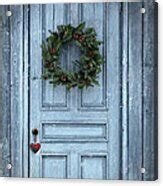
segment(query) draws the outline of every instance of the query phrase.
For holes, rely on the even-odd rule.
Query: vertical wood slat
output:
[[[140,10],[142,7],[142,3],[137,3],[131,2],[133,3],[129,3],[129,99],[129,130],[129,150],[128,154],[129,158],[129,175],[128,179],[135,180],[141,180],[142,178],[141,170],[142,162],[142,108],[142,56],[142,13],[141,15]]]
[[[6,11],[8,11],[8,6],[2,6],[2,19],[3,39],[3,51],[2,69],[2,80],[3,84],[2,95],[3,103],[2,108],[3,106],[2,112],[2,116],[3,116],[2,120],[3,124],[3,145],[2,149],[3,163],[2,168],[3,166],[3,175],[4,177],[8,177],[12,174],[11,173],[10,171],[6,169],[7,164],[10,163],[11,163],[11,153],[10,149],[11,145],[10,136],[11,129],[10,114],[10,23],[9,19],[6,15]]]
[[[30,122],[30,130],[29,128],[30,134],[30,143],[34,142],[33,141],[32,129],[35,128],[41,129],[40,128],[40,97],[41,91],[40,93],[41,79],[39,78],[33,81],[33,77],[37,77],[35,76],[39,74],[41,75],[41,49],[40,45],[42,41],[42,5],[30,5],[30,55],[30,67],[31,65],[30,72]],[[40,167],[40,156],[38,156],[34,154],[30,151],[30,176],[31,178],[33,174],[36,178],[40,176],[40,173],[38,167]],[[37,137],[37,141],[39,142],[40,136],[40,130]]]
[[[81,11],[82,4],[76,3],[72,3],[71,2],[69,11],[69,16],[70,20],[69,20],[72,25],[77,26],[81,21],[81,13],[82,9]],[[69,69],[74,70],[75,70],[76,67],[74,65],[72,61],[75,61],[79,56],[79,52],[78,48],[74,47],[74,44],[72,48],[68,48],[70,49],[69,62],[68,60],[69,68]],[[70,94],[70,106],[71,104],[70,108],[74,111],[76,111],[77,107],[78,107],[77,104],[78,104],[76,100],[79,99],[78,92],[77,88],[75,88]],[[77,169],[78,164],[77,166],[73,165],[75,166],[71,166],[75,168],[73,169]],[[72,175],[76,177],[78,176],[76,175]],[[76,154],[72,155],[75,156],[75,155]]]
[[[121,160],[121,144],[120,139],[121,125],[120,120],[121,122],[121,115],[120,111],[121,97],[120,89],[121,85],[120,73],[121,69],[120,61],[121,57],[120,40],[120,17],[121,3],[108,3],[107,6],[107,15],[106,30],[107,34],[106,38],[107,38],[106,52],[107,52],[106,56],[107,60],[107,70],[110,78],[108,78],[108,88],[109,92],[107,93],[108,95],[108,108],[109,108],[108,112],[109,132],[108,136],[109,136],[108,150],[109,154],[109,162],[108,179],[118,180],[121,176],[120,177],[120,172],[121,166],[120,168]]]
[[[23,108],[23,95],[22,97],[23,89],[23,6],[18,5],[14,6],[15,5],[11,6],[12,16],[10,17],[11,21],[10,23],[11,29],[11,44],[10,42],[11,50],[11,56],[10,60],[11,70],[11,132],[11,151],[12,159],[11,163],[13,164],[12,172],[12,176],[15,177],[21,177],[22,175],[22,150],[23,146],[22,142],[23,112],[22,114]]]
[[[22,135],[23,141],[23,166],[23,177],[28,177],[29,163],[28,164],[29,156],[29,143],[28,139],[29,133],[29,118],[28,116],[29,104],[28,95],[29,97],[28,91],[29,81],[28,77],[29,73],[29,47],[28,43],[29,39],[29,5],[24,5],[24,20],[23,24],[24,28],[24,32],[23,30],[24,35],[23,40],[24,38],[23,47],[24,51],[23,64],[24,64],[23,71],[23,92],[23,137]]]
[[[69,166],[68,169],[69,170],[70,168],[70,172],[68,172],[68,178],[75,179],[79,178],[79,173],[78,173],[80,169],[79,164],[78,158],[78,154],[74,152],[73,152],[70,154],[71,162],[75,162]],[[73,25],[78,25],[80,21],[79,12],[79,7],[81,10],[81,4],[76,3],[72,3],[71,5],[70,3],[69,13],[68,15],[70,20],[68,21]],[[78,53],[76,48],[72,47],[70,50],[70,54],[69,58],[68,63],[70,67],[70,69],[74,69],[72,62],[73,61],[78,58]],[[77,89],[70,93],[71,99],[70,97],[71,103],[71,109],[75,110],[77,107],[77,101],[76,103],[77,97]]]
[[[122,56],[122,178],[123,180],[127,180],[128,178],[128,139],[128,129],[129,125],[128,118],[129,118],[128,111],[128,100],[129,96],[128,92],[128,88],[129,76],[128,78],[129,66],[128,56],[129,54],[128,49],[129,43],[128,39],[129,25],[129,17],[128,12],[129,6],[128,8],[128,3],[123,3],[123,13],[122,20],[121,20],[123,25],[122,28],[122,49],[123,47]]]
[[[2,98],[2,91],[3,93],[2,88],[3,88],[2,81],[2,74],[3,76],[2,71],[2,43],[3,45],[2,40],[2,36],[3,38],[2,33],[3,35],[2,30],[2,14],[1,16],[2,12],[2,6],[0,6],[0,130],[1,128],[0,133],[0,176],[2,176],[2,145],[3,135],[2,131],[3,133],[2,126],[2,121],[3,123],[2,118],[2,103],[3,105]]]
[[[158,17],[157,12],[158,4],[152,1],[148,2],[145,1],[144,6],[145,10],[146,8],[146,12],[144,15],[144,40],[143,44],[144,46],[143,65],[144,77],[143,82],[144,88],[143,97],[144,101],[143,108],[144,126],[143,128],[144,132],[143,145],[144,149],[143,156],[143,165],[146,171],[143,178],[145,180],[156,180],[158,177],[158,143],[158,139],[157,108],[157,94],[158,96],[157,87],[157,37],[158,27],[157,23]]]

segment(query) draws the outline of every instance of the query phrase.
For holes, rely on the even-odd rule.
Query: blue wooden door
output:
[[[108,179],[109,175],[109,163],[113,164],[114,168],[118,166],[119,146],[117,138],[119,127],[119,109],[117,110],[120,98],[119,91],[119,40],[118,31],[120,8],[119,4],[110,5],[101,3],[95,3],[91,4],[77,4],[31,5],[30,16],[30,74],[31,78],[30,83],[30,131],[34,128],[39,128],[39,134],[38,138],[41,145],[41,149],[38,155],[30,152],[30,177],[37,177],[70,178],[95,179]],[[94,27],[100,40],[105,42],[100,49],[105,61],[99,79],[100,86],[97,86],[80,91],[79,89],[75,88],[68,92],[63,86],[55,88],[46,81],[40,80],[42,69],[41,49],[40,46],[42,42],[49,34],[48,30],[56,30],[57,25],[66,24],[70,24],[77,25],[85,20],[86,27]],[[77,48],[73,46],[68,46],[63,52],[61,59],[63,68],[70,70],[75,70],[72,61],[78,58],[79,52]],[[109,141],[110,134],[113,127],[116,128],[114,134],[115,140]],[[108,47],[109,39],[112,46],[112,55]],[[110,19],[107,16],[109,8],[112,12]],[[111,59],[109,62],[109,54],[115,65],[111,65]],[[29,139],[33,139],[32,132]],[[113,21],[114,17],[114,25],[109,21]],[[109,109],[112,110],[109,116]],[[113,25],[109,27],[109,23]]]

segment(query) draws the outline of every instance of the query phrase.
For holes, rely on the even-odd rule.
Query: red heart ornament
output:
[[[39,143],[31,143],[30,146],[31,150],[35,153],[36,153],[40,150],[41,146],[41,144]]]

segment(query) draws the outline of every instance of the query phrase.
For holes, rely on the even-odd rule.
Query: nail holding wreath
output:
[[[42,78],[45,80],[49,80],[50,83],[54,85],[54,87],[61,85],[64,85],[69,90],[74,87],[78,87],[80,89],[91,87],[95,85],[99,85],[98,76],[102,69],[102,65],[104,62],[102,55],[100,53],[99,46],[103,43],[96,38],[97,34],[94,28],[85,28],[85,23],[80,23],[77,27],[73,27],[71,24],[65,25],[60,25],[57,27],[58,31],[56,32],[49,31],[51,35],[43,42],[42,46],[42,54],[44,70],[43,71]],[[78,70],[74,72],[67,71],[61,68],[60,59],[61,52],[64,45],[71,43],[72,41],[75,45],[79,47],[82,53],[78,60],[73,61]]]

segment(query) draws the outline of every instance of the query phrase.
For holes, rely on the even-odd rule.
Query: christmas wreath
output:
[[[45,40],[41,46],[42,48],[43,65],[44,67],[43,71],[42,78],[46,80],[50,80],[49,82],[55,86],[61,85],[65,85],[68,90],[74,87],[78,87],[79,89],[83,89],[84,87],[88,87],[96,85],[99,85],[97,78],[99,73],[101,72],[101,66],[103,63],[103,58],[99,50],[99,46],[102,42],[96,38],[97,35],[94,28],[85,28],[85,23],[80,23],[77,27],[73,27],[71,24],[65,25],[60,25],[57,27],[58,31],[56,32],[49,31],[51,35]],[[70,42],[74,42],[81,50],[81,55],[79,59],[74,61],[74,62],[77,67],[77,71],[73,72],[62,69],[60,65],[60,57],[62,50],[63,45],[70,43]]]

